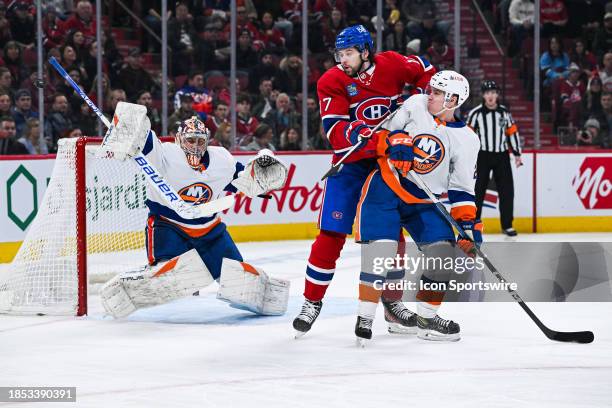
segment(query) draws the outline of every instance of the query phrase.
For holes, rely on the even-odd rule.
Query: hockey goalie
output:
[[[145,229],[148,265],[140,270],[117,275],[103,286],[100,293],[103,305],[107,313],[117,318],[125,317],[140,308],[162,304],[183,297],[190,296],[217,280],[219,286],[216,298],[228,302],[233,307],[265,315],[280,315],[286,311],[289,292],[289,281],[269,276],[262,270],[245,262],[218,214],[192,219],[183,218],[168,206],[158,190],[147,186],[147,204],[149,213]],[[124,161],[141,153],[152,163],[183,200],[196,207],[225,196],[227,191],[252,197],[283,187],[287,176],[287,167],[267,149],[262,150],[244,166],[240,163],[223,147],[208,146],[210,132],[196,116],[181,122],[174,143],[162,143],[151,129],[145,106],[119,102],[114,115],[113,125],[107,133],[100,150],[102,154]]]

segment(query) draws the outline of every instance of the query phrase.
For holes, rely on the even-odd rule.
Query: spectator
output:
[[[532,32],[535,15],[535,8],[533,3],[529,0],[512,0],[509,7],[509,21],[511,26],[512,40],[509,49],[510,56],[515,56],[522,46],[523,40]]]
[[[425,50],[429,48],[433,38],[441,35],[445,36],[444,32],[436,25],[435,13],[428,11],[422,15],[422,20],[420,23],[408,24],[408,33],[411,38],[417,38],[421,40],[420,47],[421,50]]]
[[[52,102],[52,96],[56,91],[55,87],[54,82],[49,80],[48,69],[48,65],[43,63],[43,76],[42,76],[44,83],[43,92],[44,100],[43,98],[44,107],[48,107]],[[35,71],[33,71],[28,78],[23,81],[20,87],[22,89],[27,89],[30,93],[32,97],[32,106],[38,109],[39,105],[38,89],[35,85],[36,81],[38,78],[38,73]]]
[[[19,155],[24,154],[22,155],[28,154],[27,150],[24,145],[16,141],[16,130],[15,123],[13,118],[9,116],[0,117],[0,155],[10,155],[15,154]]]
[[[308,140],[309,148],[315,150],[325,150],[329,148],[328,142],[322,137],[321,130],[321,119],[318,105],[316,99],[312,97],[307,97],[308,123]]]
[[[592,111],[593,112],[601,110],[601,101],[600,101],[603,88],[601,80],[598,76],[593,76],[588,82],[586,91],[585,96],[583,99],[583,111],[586,115],[590,115]]]
[[[540,68],[545,78],[543,84],[545,86],[550,86],[555,79],[567,76],[568,72],[567,69],[569,65],[569,57],[563,50],[561,40],[557,37],[554,36],[550,38],[549,43],[548,51],[543,53],[540,59]]]
[[[218,100],[215,105],[213,115],[208,117],[205,122],[206,127],[211,131],[211,136],[215,136],[214,135],[217,129],[222,123],[227,122],[227,118],[229,113],[229,107],[227,103],[223,101]]]
[[[64,133],[61,138],[78,138],[83,136],[83,134],[82,130],[78,127],[71,127],[67,129],[66,129]]]
[[[153,101],[150,91],[142,90],[137,93],[136,102],[137,104],[145,106],[147,109],[147,117],[150,119],[151,127],[157,134],[161,134],[161,117],[158,110],[153,106]]]
[[[76,55],[76,59],[77,63],[82,64],[87,53],[89,48],[89,44],[86,44],[85,37],[81,31],[76,30],[70,32],[67,39],[66,44],[71,46],[74,50]]]
[[[600,135],[600,124],[597,119],[589,118],[585,123],[583,128],[577,131],[576,138],[576,144],[579,146],[589,146],[601,144]]]
[[[4,47],[7,42],[11,40],[11,29],[10,22],[6,16],[7,8],[4,2],[0,0],[0,48]]]
[[[247,12],[246,7],[242,5],[238,5],[236,9],[237,16],[236,21],[236,31],[238,35],[245,30],[249,31],[252,39],[255,40],[259,40],[259,32],[257,28],[253,23],[249,21]],[[230,38],[230,29],[229,18],[227,23],[224,29],[224,33],[226,38]]]
[[[393,26],[393,31],[386,36],[385,43],[385,49],[395,51],[401,53],[405,52],[406,47],[409,39],[405,25],[402,20],[397,20]]]
[[[577,64],[573,63],[568,67],[569,72],[568,77],[565,81],[561,83],[560,88],[561,112],[562,112],[563,122],[568,123],[570,127],[579,125],[582,114],[583,98],[586,90],[584,84],[580,79],[581,71]]]
[[[46,7],[44,17],[42,23],[42,27],[44,35],[43,40],[43,47],[47,50],[58,47],[61,45],[64,39],[64,33],[61,26],[62,22],[58,17],[56,8],[51,5]]]
[[[10,95],[12,95],[12,86],[13,84],[12,75],[9,69],[5,67],[0,66],[0,91],[4,91],[8,93]]]
[[[259,121],[251,113],[251,106],[250,97],[246,94],[238,95],[236,109],[237,107],[237,136],[236,145],[246,145],[250,143],[256,129],[259,125]]]
[[[23,82],[29,75],[29,70],[23,62],[22,55],[22,48],[16,41],[10,41],[5,44],[3,51],[3,56],[0,60],[0,67],[5,66],[11,73],[13,80],[13,86],[17,86]]]
[[[282,53],[284,49],[285,39],[281,31],[274,26],[274,19],[272,13],[267,11],[262,14],[258,36],[265,49],[273,50],[278,53]]]
[[[183,75],[189,72],[192,63],[194,48],[195,31],[189,9],[185,3],[177,3],[175,16],[168,21],[168,38],[169,44],[173,50],[173,71],[174,75]]]
[[[209,145],[215,146],[219,146],[223,147],[228,150],[231,150],[232,144],[232,140],[231,125],[229,122],[221,123],[216,132]]]
[[[125,90],[128,100],[133,101],[138,97],[138,93],[143,90],[151,92],[154,85],[153,77],[143,68],[143,61],[140,50],[139,48],[132,48],[125,60],[126,63],[119,73],[118,77],[120,86]]]
[[[601,22],[601,17],[605,13],[603,1],[599,0],[584,0],[580,1],[567,1],[568,14],[572,16],[567,25],[568,37],[574,38],[577,37],[582,37],[589,46],[592,44],[595,32],[599,29]]]
[[[54,8],[57,12],[60,19],[65,20],[69,17],[70,13],[72,13],[74,8],[74,0],[46,0],[45,3],[49,6]]]
[[[408,21],[407,26],[409,32],[418,32],[420,27],[426,26],[429,29],[434,26],[445,36],[448,32],[450,27],[450,23],[442,20],[437,21],[437,9],[435,3],[431,0],[413,0],[409,1],[403,1],[401,15]],[[412,38],[417,37],[422,38],[418,35],[411,35]]]
[[[347,5],[345,0],[316,0],[314,6],[314,12],[317,13],[325,14],[329,15],[334,8],[339,10],[343,16],[347,14]]]
[[[36,27],[33,16],[29,12],[29,4],[25,1],[17,1],[14,7],[14,12],[9,17],[12,39],[18,43],[23,47],[30,49],[34,47],[34,43],[36,31]]]
[[[603,67],[600,68],[598,74],[602,81],[604,91],[612,91],[612,52],[607,52],[603,58]]]
[[[169,128],[176,124],[195,116],[202,120],[206,120],[205,115],[204,117],[192,108],[193,102],[193,98],[191,94],[185,93],[180,96],[180,107],[170,116],[168,120]]]
[[[612,92],[604,91],[601,96],[600,102],[601,108],[592,112],[590,117],[597,120],[600,125],[601,145],[604,148],[610,148],[611,146],[612,138],[610,134],[612,131]]]
[[[612,51],[612,12],[607,12],[604,17],[604,21],[603,26],[598,29],[595,34],[592,45],[592,49],[595,54],[600,58],[605,54]]]
[[[61,65],[70,73],[71,70],[77,70],[79,74],[79,78],[80,82],[82,82],[84,87],[88,87],[87,81],[88,79],[87,74],[82,64],[78,61],[76,52],[72,46],[68,45],[65,45],[60,48],[61,60]]]
[[[570,55],[570,61],[577,64],[583,72],[583,77],[587,80],[591,75],[593,70],[595,70],[597,66],[597,60],[594,54],[587,50],[586,51],[585,45],[583,40],[577,39],[574,44],[573,50]]]
[[[237,68],[248,71],[254,66],[258,63],[258,57],[257,53],[253,48],[253,44],[251,34],[248,30],[242,30],[238,38],[238,46],[236,49],[236,54]]]
[[[103,73],[102,76],[102,94],[103,98],[98,99],[98,92],[97,85],[98,79],[95,75],[88,94],[88,96],[100,109],[104,110],[110,103],[111,90],[110,83],[109,79],[107,75]],[[105,101],[103,105],[100,101],[101,101]]]
[[[8,91],[0,89],[0,117],[9,116],[11,116],[12,99]]]
[[[220,38],[220,31],[214,24],[206,24],[202,33],[198,34],[198,40],[196,43],[194,54],[194,58],[196,66],[205,72],[212,70],[225,69],[229,68],[229,60],[227,55],[218,51],[226,46]]]
[[[565,34],[565,30],[568,20],[568,16],[567,9],[563,0],[542,0],[541,4],[540,21],[542,27],[541,32],[541,36],[546,38],[552,35],[561,35]]]
[[[175,109],[179,108],[182,95],[190,94],[193,100],[193,109],[200,114],[204,118],[212,112],[212,98],[208,89],[204,85],[204,76],[202,72],[198,71],[191,71],[189,75],[187,84],[185,85],[175,93],[174,104]]]
[[[45,126],[45,137],[50,151],[57,151],[57,142],[66,129],[70,128],[73,124],[70,116],[68,100],[64,94],[56,93],[53,97],[53,101],[51,111],[46,115]]]
[[[77,114],[73,116],[71,120],[73,124],[79,128],[85,136],[103,136],[98,134],[98,118],[88,105],[84,101],[80,106]]]
[[[24,89],[19,89],[15,94],[15,105],[12,110],[11,114],[15,122],[16,130],[16,134],[18,138],[22,136],[24,131],[27,119],[32,118],[37,118],[39,114],[32,109],[32,103],[31,95],[29,91]]]
[[[257,93],[262,78],[268,78],[273,80],[280,76],[280,70],[274,63],[272,54],[269,50],[265,50],[261,53],[260,62],[251,69],[249,75],[249,91],[252,93]]]
[[[323,40],[326,50],[333,50],[335,47],[335,40],[338,34],[347,26],[345,21],[344,16],[340,10],[335,7],[331,12],[329,19],[321,19],[320,24],[322,28]]]
[[[435,66],[438,71],[448,69],[452,69],[454,65],[454,49],[448,46],[445,37],[440,35],[433,38],[431,47],[426,51],[426,55],[430,63]]]
[[[273,144],[271,143],[274,136],[272,128],[266,124],[261,124],[256,130],[254,136],[254,140],[249,144],[242,149],[248,151],[258,151],[262,149],[266,148],[272,151],[276,150]]]
[[[267,116],[273,109],[274,104],[272,98],[272,89],[273,91],[272,79],[263,77],[259,83],[259,93],[256,101],[253,108],[253,115],[257,117],[260,120],[264,120]]]
[[[302,150],[301,141],[302,143],[302,138],[298,128],[294,127],[291,127],[286,129],[281,133],[280,137],[280,141],[279,150],[284,151],[297,151]]]
[[[109,113],[109,117],[112,117],[115,111],[116,107],[119,102],[127,102],[127,97],[125,91],[122,89],[114,89],[110,92],[110,96],[108,105],[107,109],[107,113]]]
[[[75,13],[68,18],[64,23],[62,28],[65,34],[71,31],[79,31],[83,33],[88,43],[94,40],[96,36],[96,22],[93,13],[93,7],[89,0],[79,0],[76,7]]]
[[[277,88],[286,93],[293,95],[301,91],[302,72],[303,66],[301,58],[296,55],[289,55],[281,60],[280,65],[280,74],[275,83]]]
[[[39,129],[39,120],[36,118],[31,118],[26,121],[26,124],[23,136],[16,141],[21,144],[25,147],[29,154],[35,155],[36,154],[48,154],[47,144],[44,138],[41,137]]]
[[[269,113],[265,118],[265,122],[272,128],[274,137],[273,141],[277,146],[280,139],[280,134],[289,127],[298,127],[300,119],[298,114],[293,110],[289,96],[285,93],[280,93],[276,99],[276,108]]]

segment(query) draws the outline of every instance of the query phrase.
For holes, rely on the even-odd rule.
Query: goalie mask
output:
[[[210,132],[201,120],[194,116],[189,119],[182,121],[179,126],[176,135],[176,142],[182,149],[185,152],[188,164],[195,169],[199,169],[201,159],[206,151],[209,140]]]

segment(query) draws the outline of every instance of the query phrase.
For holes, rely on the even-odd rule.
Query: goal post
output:
[[[102,139],[81,137],[77,139],[60,139],[58,151],[52,173],[41,204],[21,246],[7,272],[0,272],[0,313],[22,314],[76,315],[81,316],[88,313],[88,290],[107,281],[118,273],[143,267],[147,262],[144,234],[148,212],[146,205],[146,181],[135,162],[96,157],[95,152]]]

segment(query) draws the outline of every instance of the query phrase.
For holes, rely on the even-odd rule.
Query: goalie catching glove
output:
[[[106,133],[101,146],[97,153],[98,157],[114,158],[120,160],[125,160],[133,157],[141,153],[151,129],[150,119],[147,116],[147,108],[141,105],[123,102],[119,102],[114,113],[111,126]]]
[[[245,168],[231,184],[241,192],[247,196],[252,198],[257,196],[283,187],[286,181],[288,172],[287,166],[281,161],[268,149],[263,149],[258,152],[256,157],[250,160]]]

